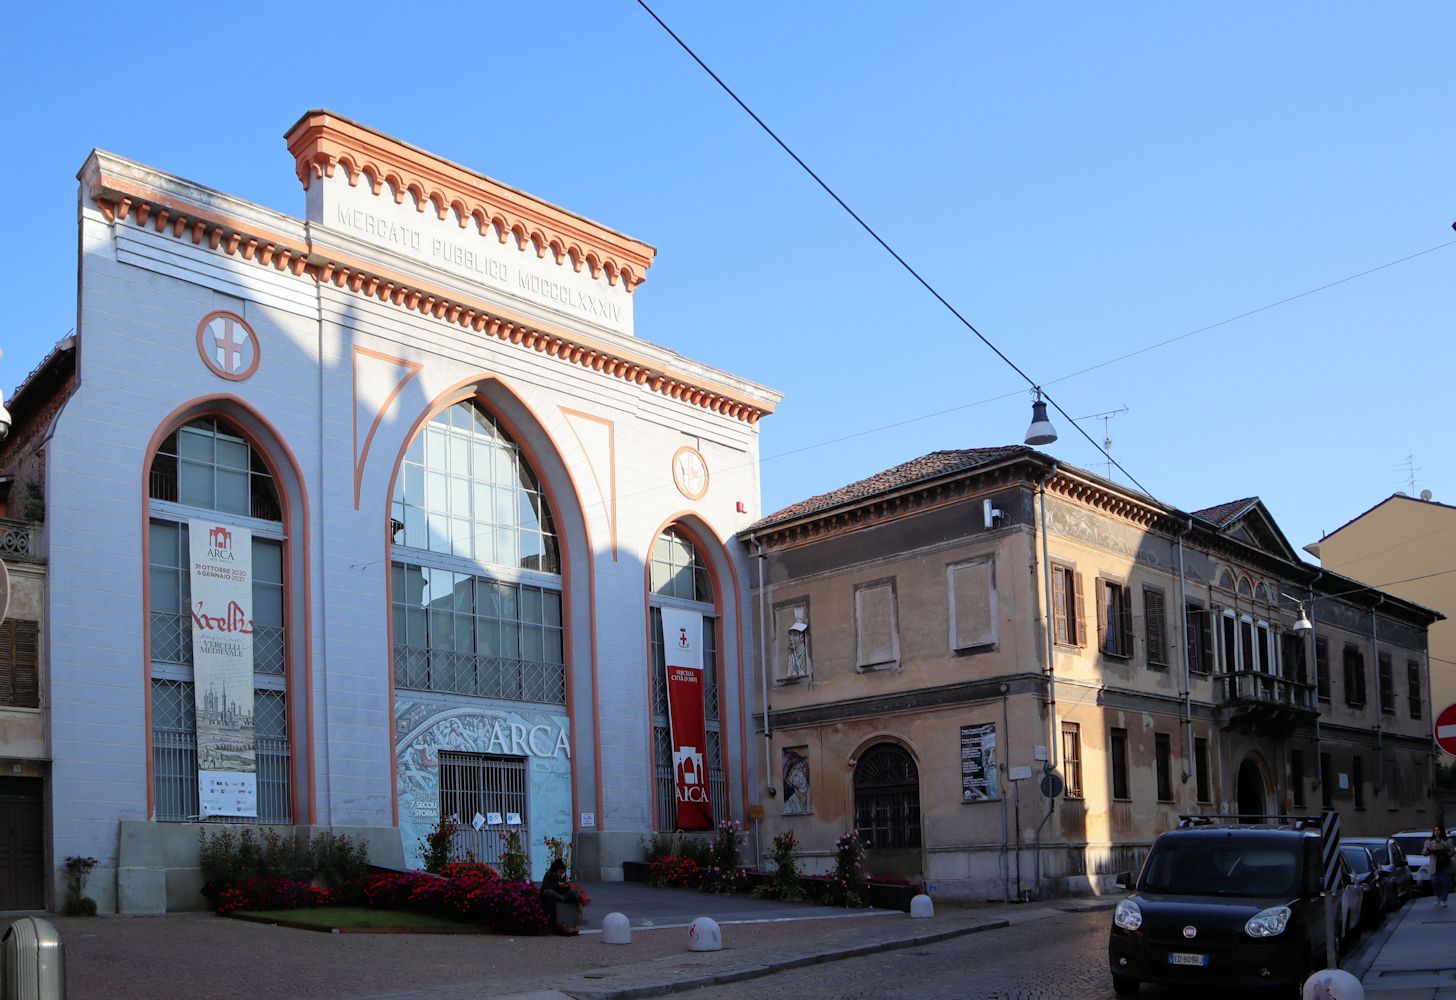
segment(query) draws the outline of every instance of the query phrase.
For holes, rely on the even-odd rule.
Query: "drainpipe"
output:
[[[1001,867],[1003,878],[1003,903],[1010,902],[1009,869],[1007,854],[1009,846],[1008,804],[1004,786],[1005,782],[1000,780],[998,774],[998,783],[1001,801],[1002,834],[1001,855]],[[1000,687],[1003,703],[1003,729],[1002,738],[1004,745],[1001,773],[1005,775],[1009,762],[1009,749],[1011,741],[1009,735],[1009,684],[1002,683]]]
[[[1044,774],[1050,774],[1058,765],[1059,739],[1056,706],[1054,660],[1054,619],[1052,603],[1052,590],[1046,508],[1046,492],[1048,483],[1059,468],[1054,462],[1042,479],[1040,485],[1040,529],[1042,549],[1042,571],[1044,590],[1044,607],[1046,664],[1045,669],[1048,697],[1047,707],[1049,732],[1048,759],[1044,767]],[[1034,840],[1035,874],[1035,888],[1038,899],[1042,896],[1041,873],[1041,838],[1043,829],[1055,811],[1056,799],[1048,797],[1047,812],[1037,827]],[[1018,820],[1018,843],[1020,837],[1019,818]],[[1018,849],[1018,868],[1020,853]]]
[[[759,619],[759,663],[761,679],[762,717],[764,748],[764,777],[767,793],[771,798],[777,793],[772,781],[771,738],[768,693],[768,654],[766,638],[766,599],[764,575],[765,556],[762,544],[750,533],[750,541],[755,547],[757,560]],[[763,868],[764,847],[761,832],[762,821],[755,821],[760,832],[756,838],[758,842],[758,867]]]
[[[1370,613],[1372,645],[1372,654],[1376,676],[1376,718],[1375,731],[1377,738],[1377,788],[1384,788],[1383,761],[1383,716],[1384,710],[1379,661],[1379,648],[1377,610],[1385,601],[1382,593]],[[1392,663],[1391,678],[1394,683],[1394,664]]]
[[[1185,766],[1180,781],[1185,784],[1192,775],[1194,764],[1194,737],[1191,721],[1191,669],[1189,653],[1189,644],[1183,538],[1193,528],[1191,517],[1177,538],[1178,582],[1178,597],[1180,629],[1184,667],[1184,721],[1186,736]]]
[[[1314,726],[1315,762],[1319,786],[1322,798],[1325,793],[1325,775],[1323,769],[1321,749],[1322,743],[1321,727],[1322,713],[1319,702],[1319,668],[1316,652],[1316,614],[1314,585],[1324,576],[1321,569],[1307,586],[1308,600],[1307,616],[1311,624],[1307,648],[1307,662],[1312,666],[1308,673],[1315,678],[1314,706],[1317,712]],[[1326,668],[1327,672],[1329,668],[1328,662]]]

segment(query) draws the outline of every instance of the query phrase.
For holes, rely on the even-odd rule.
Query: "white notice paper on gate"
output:
[[[200,519],[189,521],[192,650],[193,654],[200,817],[218,816],[257,817],[253,658],[253,611],[250,530]]]

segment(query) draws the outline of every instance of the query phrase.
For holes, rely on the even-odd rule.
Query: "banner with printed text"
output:
[[[714,824],[708,784],[702,642],[704,621],[701,613],[663,607],[662,617],[670,731],[672,745],[676,808],[676,828],[683,830],[711,830]]]
[[[219,816],[257,817],[255,724],[254,720],[252,558],[251,533],[248,529],[196,519],[189,522],[191,616],[200,817]]]

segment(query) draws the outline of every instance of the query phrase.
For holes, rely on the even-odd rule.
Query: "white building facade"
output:
[[[460,851],[491,859],[513,817],[540,875],[547,836],[575,839],[580,874],[615,879],[648,831],[673,828],[673,770],[662,675],[661,608],[701,611],[706,668],[706,765],[716,818],[748,814],[752,656],[744,557],[732,534],[759,515],[758,420],[776,407],[778,393],[634,338],[633,304],[654,248],[336,115],[307,113],[287,134],[307,200],[304,218],[290,217],[99,151],[81,169],[77,383],[45,442],[52,872],[72,854],[100,860],[90,888],[105,910],[140,913],[199,906],[197,704],[249,722],[256,738],[256,822],[301,833],[321,827],[368,837],[375,861],[418,865],[422,838],[442,814],[461,819]],[[222,624],[193,600],[188,528],[203,521],[250,545],[252,709],[229,693],[198,702],[193,630]]]

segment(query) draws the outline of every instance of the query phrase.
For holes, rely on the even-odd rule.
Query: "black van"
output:
[[[1219,825],[1201,817],[1190,817],[1179,828],[1157,837],[1135,882],[1129,873],[1118,876],[1117,885],[1134,891],[1114,908],[1108,954],[1116,994],[1134,996],[1142,982],[1228,989],[1283,987],[1294,997],[1312,971],[1326,966],[1325,923],[1326,898],[1322,896],[1321,839],[1317,820],[1279,827]]]

